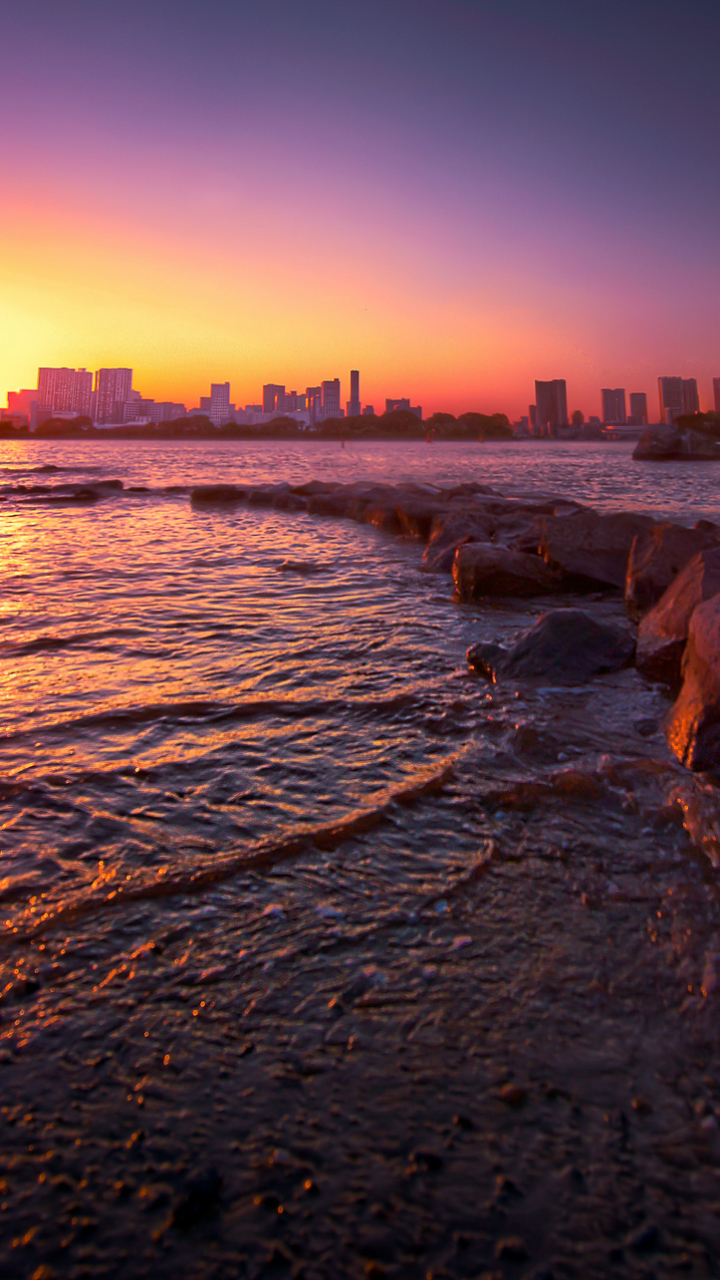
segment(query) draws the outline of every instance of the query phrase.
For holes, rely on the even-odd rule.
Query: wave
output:
[[[396,806],[408,807],[441,793],[455,777],[458,766],[474,749],[474,743],[469,743],[439,764],[419,770],[404,783],[373,793],[364,804],[352,810],[342,818],[327,824],[300,824],[279,838],[235,850],[224,856],[213,852],[211,862],[175,870],[168,864],[158,869],[153,880],[146,880],[141,869],[131,876],[123,865],[102,868],[95,880],[78,891],[73,899],[60,904],[36,903],[8,927],[2,939],[13,944],[39,935],[96,911],[110,909],[130,903],[183,895],[197,895],[247,870],[261,870],[298,856],[312,846],[324,851],[332,851],[346,841],[363,834],[392,819]],[[19,895],[38,894],[37,885],[21,885]]]
[[[138,726],[170,721],[180,723],[192,720],[205,720],[213,724],[273,717],[291,720],[299,720],[345,712],[354,712],[360,716],[391,715],[415,710],[423,713],[435,705],[427,690],[416,692],[411,690],[396,694],[358,699],[344,698],[281,699],[274,697],[261,697],[237,704],[213,700],[187,700],[138,705],[125,708],[114,708],[47,723],[35,724],[30,730],[22,729],[3,735],[2,741],[14,741],[29,735],[37,737],[38,733],[62,734],[84,729],[128,730]],[[52,638],[48,638],[48,647],[53,647]]]

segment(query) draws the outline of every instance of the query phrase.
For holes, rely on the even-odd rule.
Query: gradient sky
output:
[[[339,375],[347,399],[350,367],[361,369],[361,399],[383,406],[385,396],[409,396],[426,410],[527,412],[535,378],[566,377],[569,407],[599,414],[601,386],[647,391],[656,410],[658,374],[698,376],[702,407],[711,407],[711,377],[720,375],[720,93],[720,7],[695,0],[266,0],[129,0],[112,4],[99,0],[6,0],[3,7],[0,238],[0,389],[36,385],[37,365],[132,366],[142,394],[196,404],[211,382],[229,380],[236,403],[258,402],[264,381],[298,389]]]

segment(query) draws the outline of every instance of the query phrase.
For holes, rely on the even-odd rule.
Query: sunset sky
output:
[[[338,375],[347,400],[350,368],[359,368],[363,403],[404,396],[433,409],[527,412],[535,378],[567,378],[569,408],[597,414],[603,385],[647,392],[655,415],[658,374],[698,377],[702,408],[711,407],[711,378],[720,375],[720,164],[720,8],[701,0],[261,0],[28,0],[4,10],[2,42],[0,392],[36,385],[37,365],[133,366],[135,387],[145,395],[197,404],[211,381],[229,381],[236,403],[258,402],[264,381],[299,389]]]

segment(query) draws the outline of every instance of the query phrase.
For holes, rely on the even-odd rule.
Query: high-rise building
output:
[[[386,397],[385,406],[385,413],[393,412],[399,410],[405,410],[410,412],[422,420],[422,406],[412,406],[410,402],[409,398],[391,399]]]
[[[559,379],[548,381],[535,381],[535,388],[538,424],[542,427],[552,427],[568,425],[566,381]]]
[[[697,382],[696,378],[682,379],[683,412],[686,414],[698,413],[700,412]]]
[[[713,377],[713,386],[714,398],[715,412],[720,413],[720,377]],[[8,406],[9,404],[9,398],[8,400]]]
[[[630,417],[632,418],[634,425],[643,426],[647,425],[648,421],[648,416],[647,397],[646,393],[630,393]]]
[[[680,415],[699,412],[699,401],[696,378],[684,379],[678,377],[660,377],[658,381],[661,421],[671,426]]]
[[[324,419],[338,417],[342,416],[340,396],[341,387],[339,378],[334,378],[336,379],[323,381],[321,385],[322,389],[322,415]]]
[[[230,404],[229,400],[230,390],[230,382],[220,384],[211,384],[210,409],[209,416],[212,423],[217,426],[228,422],[230,418]]]
[[[33,403],[39,403],[39,391],[36,387],[35,389],[22,389],[16,392],[10,391],[7,394],[7,411],[12,414],[25,415],[29,417]]]
[[[40,404],[51,407],[56,412],[73,412],[79,415],[86,415],[90,413],[92,392],[92,373],[84,369],[58,368],[45,367],[38,370],[38,391],[36,397]]]
[[[285,393],[285,386],[277,384],[267,384],[263,386],[263,413],[274,413],[278,408],[278,398],[282,397],[284,401]]]
[[[95,378],[95,388],[93,396],[94,419],[99,423],[111,421],[114,405],[119,402],[126,402],[131,398],[130,394],[132,389],[132,369],[124,368],[107,368],[96,371]]]
[[[348,416],[358,416],[361,412],[361,407],[359,391],[359,371],[353,369],[350,373],[350,399],[347,403],[347,410]]]
[[[322,419],[322,388],[319,386],[306,388],[306,406],[310,416],[310,423],[313,424]]]
[[[529,404],[529,423],[531,428],[537,427],[538,423],[537,408],[537,404]]]
[[[602,389],[601,393],[602,399],[602,414],[604,423],[625,424],[627,419],[625,389]]]

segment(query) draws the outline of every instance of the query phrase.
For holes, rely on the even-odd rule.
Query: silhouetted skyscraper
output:
[[[230,384],[228,382],[221,384],[211,384],[210,408],[209,417],[214,425],[221,425],[228,422],[230,417],[230,405],[229,401],[230,389]]]
[[[683,412],[687,414],[700,412],[699,399],[696,379],[682,379]]]
[[[322,416],[322,388],[319,386],[306,388],[306,404],[311,424],[321,420]]]
[[[660,377],[658,380],[661,418],[662,422],[671,425],[681,415],[699,412],[699,402],[696,379],[684,379],[677,377]]]
[[[129,401],[132,388],[132,369],[122,368],[108,368],[98,370],[95,375],[94,408],[94,417],[97,422],[107,422],[112,421],[114,404]]]
[[[337,417],[341,416],[340,400],[340,378],[330,380],[326,380],[322,382],[322,408],[323,418]]]
[[[566,380],[556,379],[549,381],[536,381],[535,386],[538,423],[541,427],[567,425],[568,421],[566,385]]]
[[[601,389],[603,422],[607,423],[626,424],[626,404],[625,389]]]
[[[57,412],[72,412],[85,415],[90,414],[92,393],[92,373],[84,369],[56,368],[45,367],[38,370],[38,391],[36,397],[39,404],[50,407]]]
[[[636,425],[647,425],[648,419],[647,397],[646,393],[630,393],[630,415]]]
[[[350,399],[347,404],[347,410],[348,416],[358,416],[361,412],[361,407],[359,391],[359,371],[355,370],[350,372]]]
[[[716,412],[720,413],[720,377],[714,377],[713,381],[714,403]]]
[[[274,413],[278,407],[278,397],[282,396],[284,400],[285,392],[285,386],[277,384],[268,384],[263,387],[263,413]]]

